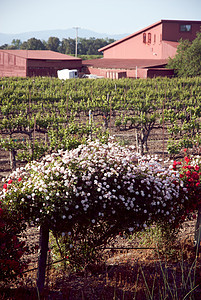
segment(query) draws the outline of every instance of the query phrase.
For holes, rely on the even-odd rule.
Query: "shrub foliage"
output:
[[[20,240],[21,234],[25,227],[23,220],[22,215],[14,212],[10,213],[2,203],[0,203],[0,271],[1,269],[0,276],[0,282],[7,282],[14,279],[15,280],[20,276],[21,276],[23,271],[27,268],[28,261],[22,257],[23,255],[28,252],[28,248],[26,245],[25,241]]]
[[[24,168],[18,169],[12,173],[4,187],[1,198],[12,211],[21,211],[25,219],[38,225],[45,224],[58,236],[68,234],[69,247],[75,249],[77,241],[82,241],[87,248],[96,248],[107,242],[109,238],[123,231],[130,233],[141,230],[152,224],[158,223],[164,228],[174,230],[180,226],[188,214],[189,200],[185,188],[177,170],[165,168],[151,158],[142,157],[134,151],[133,147],[123,147],[112,140],[105,144],[97,140],[88,142],[73,150],[67,151],[61,150],[45,157],[39,162],[32,162]]]

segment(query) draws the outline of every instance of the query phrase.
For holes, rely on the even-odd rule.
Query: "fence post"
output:
[[[201,204],[198,208],[198,214],[196,223],[195,228],[194,243],[195,249],[198,256],[199,256],[200,249],[201,235]]]
[[[45,282],[45,277],[46,265],[48,248],[49,236],[49,227],[47,222],[44,222],[40,227],[40,247],[40,251],[38,263],[37,285],[39,292],[40,294],[44,288]]]
[[[16,170],[16,159],[17,151],[15,149],[11,149],[10,152],[10,167],[12,171],[15,170]]]

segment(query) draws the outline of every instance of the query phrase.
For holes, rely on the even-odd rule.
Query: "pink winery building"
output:
[[[76,69],[81,72],[82,64],[82,59],[52,51],[47,50],[0,50],[0,77],[4,77],[18,76],[23,77],[42,76],[46,76],[57,77],[57,71],[61,69]]]
[[[83,61],[79,58],[52,51],[40,50],[0,50],[0,77],[7,76],[20,76],[24,77],[37,76],[48,76],[57,77],[57,70],[66,69],[77,69],[80,74],[93,74],[107,78],[118,79],[122,77],[135,78],[143,78],[161,76],[168,76],[170,77],[174,75],[174,70],[165,68],[169,57],[175,57],[179,39],[187,39],[191,41],[196,38],[196,33],[200,31],[201,25],[201,21],[161,20],[153,24],[128,36],[98,50],[103,53],[103,58],[99,59]]]
[[[201,21],[169,20],[161,20],[153,24],[126,37],[104,47],[98,50],[103,53],[103,58],[94,60],[83,61],[83,71],[86,73],[92,74],[109,78],[117,79],[122,77],[139,78],[143,78],[159,76],[173,76],[175,71],[165,68],[169,57],[173,57],[175,56],[179,40],[182,38],[183,40],[187,39],[191,41],[196,38],[196,33],[200,31],[201,27]]]

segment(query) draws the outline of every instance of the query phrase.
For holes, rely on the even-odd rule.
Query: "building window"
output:
[[[146,33],[143,33],[143,43],[147,44],[146,43]]]
[[[162,34],[160,34],[160,43],[162,43]]]
[[[0,53],[0,64],[3,64],[3,53]]]
[[[154,34],[154,45],[156,42],[156,34]]]
[[[10,65],[14,65],[14,56],[9,54],[8,57],[8,64]]]
[[[151,33],[148,33],[148,43],[151,44]]]
[[[191,25],[189,24],[183,24],[181,25],[180,26],[180,32],[190,32],[191,30]]]

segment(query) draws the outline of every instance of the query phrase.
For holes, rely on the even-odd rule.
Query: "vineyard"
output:
[[[63,275],[58,276],[65,278],[65,272],[70,266],[83,271],[84,284],[78,299],[87,299],[85,288],[88,274],[93,274],[97,281],[102,277],[101,291],[107,296],[103,299],[116,299],[116,289],[118,285],[132,285],[127,295],[124,288],[120,289],[126,299],[138,299],[143,292],[145,299],[154,299],[154,293],[158,293],[160,299],[185,299],[195,291],[197,296],[201,288],[194,275],[201,271],[198,262],[200,239],[201,212],[200,207],[201,161],[194,154],[199,154],[201,121],[201,77],[194,78],[159,78],[143,80],[120,79],[116,81],[103,79],[98,80],[78,79],[63,81],[54,78],[1,78],[0,83],[0,97],[1,101],[0,120],[0,147],[1,151],[0,170],[1,177],[9,174],[2,187],[0,194],[0,215],[6,219],[6,210],[10,210],[14,228],[6,231],[5,223],[1,223],[2,237],[6,240],[0,244],[0,249],[4,249],[1,261],[3,268],[2,276],[14,276],[8,267],[11,265],[20,275],[23,270],[16,266],[17,256],[22,257],[24,244],[17,243],[17,236],[8,236],[15,230],[22,230],[25,221],[35,227],[40,226],[40,256],[38,262],[37,286],[39,293],[43,292],[46,273],[50,274],[50,268],[46,268],[46,260],[60,253],[62,260]],[[126,265],[125,278],[118,265],[110,265],[110,271],[95,271],[96,267],[101,268],[97,263],[98,251],[102,251],[110,239],[110,249],[123,237],[120,247],[125,243],[139,246],[137,233],[141,232],[143,243],[146,238],[144,234],[147,228],[149,241],[153,224],[156,231],[157,238],[168,237],[165,253],[164,239],[152,244],[160,251],[150,256],[153,264],[147,259],[147,273],[157,272],[148,284],[141,264],[143,253],[134,255],[134,267]],[[184,221],[194,222],[197,215],[195,238],[197,245],[196,259],[193,245],[192,236],[188,236],[189,249],[185,241],[175,242],[174,235],[182,228]],[[160,252],[163,256],[174,257],[172,261],[164,264],[157,256]],[[56,238],[56,242],[49,252],[48,247],[50,232]],[[77,293],[76,279],[65,293]],[[165,159],[170,157],[175,158],[172,168],[164,165]],[[7,259],[10,246],[14,247],[14,255],[13,261]],[[106,292],[114,278],[115,283],[109,298]],[[183,255],[190,258],[190,262],[183,262]],[[161,159],[152,158],[151,154],[159,154]],[[87,270],[93,260],[93,272]],[[132,274],[133,270],[137,278],[131,280]],[[180,253],[176,247],[184,245]],[[127,238],[136,238],[135,243]],[[15,249],[20,246],[20,253]]]
[[[201,91],[201,79],[197,77],[190,79],[167,79],[132,80],[126,79],[112,81],[104,79],[96,80],[85,79],[62,81],[58,79],[46,78],[3,78],[0,82],[0,97],[1,101],[0,120],[0,145],[2,149],[10,152],[10,168],[15,169],[17,162],[29,161],[35,159],[40,159],[43,155],[60,149],[72,149],[84,141],[98,137],[104,138],[109,134],[115,134],[124,143],[136,145],[137,151],[141,153],[150,153],[157,149],[159,153],[179,154],[182,148],[196,148],[200,143]]]

